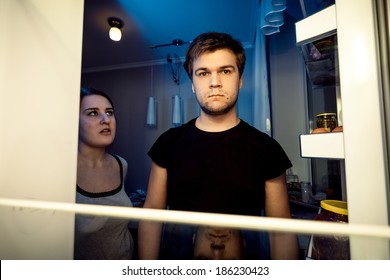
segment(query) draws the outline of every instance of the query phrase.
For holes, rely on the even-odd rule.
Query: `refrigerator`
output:
[[[0,44],[0,99],[4,107],[0,114],[5,121],[2,128],[4,137],[0,138],[1,155],[0,160],[0,199],[2,203],[0,211],[0,254],[3,259],[73,259],[74,207],[77,153],[78,111],[82,38],[83,1],[62,1],[60,10],[57,2],[48,1],[43,5],[22,5],[17,1],[1,0],[0,19],[4,24],[0,25],[0,33],[4,39]],[[349,223],[389,227],[389,141],[390,137],[389,96],[389,1],[351,0],[336,0],[335,5],[308,17],[297,24],[297,44],[303,45],[333,34],[337,35],[337,54],[339,77],[339,107],[338,119],[342,121],[344,132],[335,134],[311,135],[309,126],[306,134],[302,136],[301,147],[302,156],[309,158],[327,159],[344,162],[341,171],[345,191],[344,198],[348,203]],[[351,236],[351,259],[390,259],[389,239]],[[9,198],[14,198],[23,202],[45,201],[54,202],[56,208],[51,209],[52,205],[18,204],[8,206]],[[293,224],[285,223],[291,227],[299,228],[299,220]],[[28,49],[15,47],[15,42],[28,47]],[[61,30],[54,37],[53,30]],[[70,25],[69,16],[74,19]],[[27,10],[30,16],[25,17]]]
[[[311,162],[311,179],[315,193],[325,193],[331,199],[347,201],[349,223],[389,226],[389,142],[390,109],[389,102],[389,1],[376,1],[362,0],[358,1],[336,0],[335,3],[313,14],[296,23],[296,42],[302,53],[306,74],[307,132],[300,136],[300,145],[301,157],[309,158]],[[384,239],[365,238],[350,236],[351,259],[390,259],[389,241]],[[322,113],[335,113],[338,125],[343,128],[343,132],[313,133],[316,128],[316,116]]]

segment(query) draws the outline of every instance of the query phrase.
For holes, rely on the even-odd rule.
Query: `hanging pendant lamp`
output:
[[[157,109],[155,96],[154,98],[153,94],[153,64],[151,67],[151,94],[153,95],[148,97],[147,113],[147,117],[146,124],[151,128],[156,127],[157,125],[156,109]]]
[[[149,127],[156,127],[156,108],[155,104],[156,102],[154,97],[153,96],[149,96],[151,97],[148,97],[148,101],[147,116],[147,120],[146,122]]]
[[[172,122],[174,126],[179,126],[182,124],[181,111],[181,99],[179,95],[175,95],[174,97],[173,95],[173,113]]]

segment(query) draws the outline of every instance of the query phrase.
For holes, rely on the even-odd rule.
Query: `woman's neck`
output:
[[[106,148],[93,148],[82,145],[79,145],[78,152],[78,162],[86,165],[93,166],[101,166],[103,165],[107,158],[107,153],[105,149]]]

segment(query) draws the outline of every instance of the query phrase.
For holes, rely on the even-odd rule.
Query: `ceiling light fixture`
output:
[[[119,19],[118,18],[110,17],[108,20],[109,26],[110,24],[109,36],[111,40],[116,41],[120,41],[122,36],[121,30],[120,30],[123,26],[123,22]]]

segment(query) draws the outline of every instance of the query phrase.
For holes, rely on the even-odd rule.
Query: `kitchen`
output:
[[[73,194],[68,187],[74,185],[75,155],[77,132],[77,107],[71,105],[77,103],[78,96],[70,96],[68,92],[76,92],[80,83],[91,83],[106,87],[118,103],[122,104],[121,99],[114,95],[124,93],[114,85],[130,86],[129,76],[134,73],[147,79],[129,92],[144,92],[136,100],[123,102],[124,108],[117,108],[121,112],[118,138],[125,139],[124,143],[116,143],[115,150],[128,151],[127,158],[144,158],[144,162],[131,163],[130,170],[137,170],[131,177],[135,181],[127,183],[136,189],[144,187],[148,171],[148,160],[145,155],[154,138],[170,125],[170,108],[172,93],[178,90],[166,69],[155,75],[163,86],[153,86],[155,90],[164,88],[163,92],[157,93],[161,99],[158,104],[159,119],[157,129],[151,129],[146,126],[146,107],[148,94],[145,89],[150,88],[150,66],[127,74],[131,70],[115,71],[110,85],[98,84],[108,77],[107,73],[85,72],[81,75],[70,70],[78,69],[77,62],[81,61],[80,49],[82,38],[82,4],[76,2],[65,6],[70,11],[76,10],[74,22],[61,22],[58,11],[53,6],[46,10],[33,5],[20,7],[9,2],[4,6],[9,13],[1,14],[3,23],[11,22],[11,15],[22,22],[18,33],[12,34],[4,26],[2,30],[15,43],[22,39],[16,36],[24,33],[24,45],[42,56],[34,58],[25,53],[21,57],[19,48],[12,49],[9,44],[4,43],[0,49],[5,62],[1,77],[2,81],[2,98],[4,104],[12,104],[3,113],[5,119],[21,111],[26,112],[33,111],[33,125],[26,125],[26,119],[14,117],[14,122],[6,125],[6,135],[11,135],[11,139],[2,139],[2,170],[8,170],[7,174],[2,176],[2,197],[12,197],[28,199],[63,201],[71,202]],[[286,15],[282,33],[269,36],[269,67],[270,89],[272,93],[272,134],[286,150],[294,165],[294,173],[298,174],[301,181],[310,181],[308,159],[300,158],[299,143],[299,135],[307,131],[305,102],[304,67],[301,54],[296,46],[294,19]],[[363,173],[351,171],[350,166],[346,163],[347,174],[353,173],[355,177],[347,178],[347,184],[355,186],[369,185],[374,194],[368,193],[359,187],[348,195],[348,201],[352,203],[352,213],[357,223],[388,224],[388,205],[382,200],[388,197],[388,175],[380,165],[375,172],[364,170],[364,179]],[[56,56],[48,62],[42,64],[38,59],[47,60],[38,43],[29,44],[29,40],[35,41],[26,31],[22,31],[26,24],[18,10],[23,8],[30,12],[29,15],[40,18],[40,13],[44,14],[45,20],[53,22],[54,29],[41,27],[48,35],[56,34],[55,30],[60,30],[70,43],[73,36],[76,42],[61,45]],[[364,151],[364,144],[356,148],[345,151],[347,158],[351,157],[351,161],[361,162],[363,156],[368,156],[369,160],[375,161],[384,156],[382,152]],[[243,94],[239,109],[245,119],[251,120],[254,110],[251,106],[250,86]],[[384,247],[382,242],[375,241],[370,246],[374,258],[388,258],[388,245]],[[351,121],[348,130],[344,132],[346,142],[361,139],[361,131],[354,127]],[[189,82],[184,76],[180,88],[180,93],[189,103],[194,102],[189,93]],[[383,139],[381,121],[365,129],[374,135],[380,134],[377,141]],[[352,112],[344,108],[344,125],[348,123],[348,115],[350,120],[356,119]],[[369,206],[370,210],[362,214],[356,209],[370,200]],[[371,102],[365,102],[364,106],[354,100],[354,107],[367,110]],[[53,118],[54,124],[43,122],[49,114],[51,118],[59,114],[67,118]],[[365,250],[362,254],[356,249],[356,258],[363,258],[372,255]],[[187,111],[189,117],[196,114],[196,108],[188,106]],[[132,137],[129,131],[139,131],[136,140],[126,141]],[[23,179],[15,176],[16,169],[24,171]],[[50,42],[47,46],[55,48],[56,42],[49,41],[50,36],[42,38]],[[33,159],[40,158],[40,165],[35,171]],[[137,109],[125,109],[133,104],[144,104]],[[50,237],[51,245],[60,246],[60,242]],[[345,1],[337,1],[340,14]],[[383,142],[371,144],[381,150]],[[46,135],[49,130],[51,136],[44,140],[39,135]],[[245,76],[249,84],[254,83],[250,76]],[[73,219],[67,217],[65,224],[70,225]],[[39,104],[51,104],[56,105],[42,108]],[[31,60],[31,67],[25,67],[25,62]],[[52,161],[59,158],[58,165],[53,166]],[[72,59],[66,60],[60,57],[64,54]],[[3,92],[14,92],[13,96],[3,94]],[[61,70],[49,71],[59,65]],[[66,233],[62,233],[60,238],[67,239]],[[36,174],[45,174],[36,180]],[[9,218],[5,215],[1,217],[7,222]],[[251,68],[249,64],[246,74],[250,73]],[[47,176],[46,172],[53,174],[53,178]],[[380,209],[372,210],[372,204]],[[374,217],[372,211],[381,214]],[[70,254],[69,247],[64,254]],[[56,38],[61,42],[65,38]],[[381,250],[387,247],[387,253]],[[365,1],[362,5],[370,6]],[[39,64],[41,71],[36,71]],[[127,143],[132,143],[130,150]],[[71,233],[67,228],[64,232]],[[34,150],[30,147],[40,147]],[[41,25],[45,21],[38,21]]]

